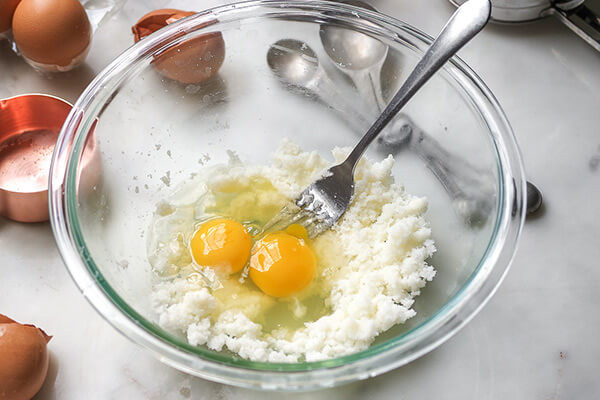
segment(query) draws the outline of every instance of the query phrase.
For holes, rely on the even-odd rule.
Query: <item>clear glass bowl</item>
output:
[[[215,8],[177,22],[137,43],[117,58],[90,85],[76,103],[61,132],[53,159],[50,187],[51,219],[59,250],[75,282],[97,311],[126,337],[150,350],[162,361],[188,373],[219,382],[248,387],[282,390],[303,390],[332,386],[373,376],[405,364],[440,345],[469,321],[491,296],[508,270],[524,219],[525,180],[519,152],[509,124],[491,92],[463,61],[454,57],[403,110],[428,137],[447,156],[431,157],[418,145],[397,149],[374,145],[366,155],[376,161],[395,151],[394,177],[411,193],[429,198],[428,216],[438,251],[431,261],[439,273],[416,300],[417,317],[384,333],[368,350],[326,361],[285,364],[251,362],[230,354],[188,345],[183,338],[159,328],[151,308],[150,297],[153,274],[147,260],[145,232],[158,202],[168,197],[173,187],[201,168],[226,160],[226,150],[232,150],[248,162],[268,164],[282,137],[288,136],[307,150],[316,150],[326,157],[333,146],[353,146],[366,128],[353,123],[354,111],[325,104],[317,97],[282,84],[274,75],[265,60],[269,45],[283,38],[305,41],[317,54],[320,63],[332,78],[329,86],[315,85],[313,92],[331,91],[359,114],[365,110],[365,100],[334,69],[319,40],[319,24],[328,24],[365,33],[390,46],[382,74],[384,94],[392,94],[431,42],[431,38],[399,20],[346,5],[317,1],[256,1]],[[222,32],[226,45],[226,59],[217,77],[202,85],[184,85],[162,78],[150,64],[156,54],[207,32]],[[465,217],[465,202],[456,192],[471,195],[488,208],[477,222]],[[433,162],[457,187],[443,185],[431,168]]]

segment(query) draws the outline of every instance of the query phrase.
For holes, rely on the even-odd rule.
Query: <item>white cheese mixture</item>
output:
[[[200,274],[192,268],[187,242],[195,222],[215,206],[215,192],[226,192],[228,187],[251,186],[270,181],[272,190],[240,197],[231,203],[230,213],[240,212],[239,219],[248,218],[242,213],[258,203],[263,209],[278,210],[284,198],[293,198],[331,164],[315,153],[304,152],[295,144],[285,141],[276,153],[272,166],[243,165],[233,154],[228,165],[217,166],[197,175],[184,185],[168,202],[160,204],[152,226],[148,245],[149,257],[157,276],[153,294],[153,303],[161,326],[167,330],[184,334],[190,344],[219,351],[228,350],[250,360],[276,362],[318,361],[366,350],[379,334],[416,315],[412,305],[421,288],[434,277],[436,270],[425,261],[435,252],[430,229],[423,216],[427,206],[426,199],[406,194],[402,186],[394,182],[391,171],[394,162],[391,156],[376,164],[363,159],[357,167],[355,197],[350,207],[334,229],[316,238],[313,245],[319,264],[315,285],[308,286],[305,296],[286,300],[291,314],[301,316],[308,313],[302,299],[315,294],[323,299],[325,312],[295,329],[278,328],[264,329],[261,323],[269,320],[268,312],[277,300],[244,285],[236,279],[221,283],[210,271]],[[333,153],[336,161],[341,161],[349,151],[337,148]]]

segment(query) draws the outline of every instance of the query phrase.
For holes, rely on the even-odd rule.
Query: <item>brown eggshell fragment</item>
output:
[[[21,0],[15,11],[12,24],[14,40],[23,56],[37,64],[64,67],[72,67],[81,62],[87,53],[91,40],[91,26],[84,8],[77,0]]]
[[[20,1],[21,0],[0,0],[0,34],[11,29],[13,15],[16,8]]]
[[[215,75],[223,64],[225,53],[225,44],[221,32],[211,32],[183,42],[155,56],[153,63],[156,69],[165,77],[186,84],[195,84],[203,82]],[[162,9],[150,12],[140,19],[132,28],[136,42],[167,25],[195,13],[191,12],[171,9]]]
[[[179,12],[171,16],[166,20],[166,24],[170,24],[177,21],[178,20],[196,13],[192,12],[182,11],[184,12]]]
[[[167,25],[186,16],[193,15],[195,12],[191,12],[174,9],[158,9],[150,12],[141,17],[136,24],[131,28],[134,35],[134,41],[136,42]],[[173,19],[173,16],[177,16],[177,19]]]
[[[202,35],[196,38],[188,40],[173,48],[167,50],[159,55],[154,62],[156,69],[163,75],[168,78],[187,84],[200,83],[209,79],[217,73],[224,61],[224,42],[220,32],[215,32]]]
[[[47,344],[52,338],[42,330],[32,325],[25,325],[18,323],[0,313],[0,399],[13,400],[27,400],[32,398],[40,389],[45,379],[47,373],[49,360],[47,349]]]
[[[16,323],[17,322],[13,320],[4,315],[0,314],[0,324],[12,323]]]

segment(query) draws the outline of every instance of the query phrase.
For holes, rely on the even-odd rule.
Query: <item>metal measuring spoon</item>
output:
[[[304,42],[292,39],[282,39],[271,45],[267,53],[267,63],[273,72],[283,84],[288,86],[290,90],[319,99],[324,103],[342,113],[345,119],[350,119],[353,126],[368,126],[369,122],[356,108],[353,104],[346,101],[346,96],[342,96],[323,68],[319,63],[316,53]]]
[[[384,98],[381,83],[381,71],[389,53],[389,47],[380,41],[360,32],[327,24],[321,24],[319,32],[321,42],[325,51],[335,66],[339,70],[351,79],[361,98],[366,99],[371,108],[372,115],[377,116],[388,105]],[[386,147],[396,147],[406,144],[415,126],[405,114],[399,113],[392,123],[392,127],[383,132],[378,141]],[[377,12],[375,8],[361,0],[342,0],[338,2]]]
[[[369,104],[375,107],[375,111],[378,115],[388,103],[383,99],[380,76],[382,67],[388,55],[389,47],[380,41],[360,32],[323,23],[320,27],[319,34],[324,50],[337,68],[344,73],[351,79],[362,98],[369,99]],[[361,1],[349,0],[339,2],[373,11],[377,10],[368,4]]]
[[[282,39],[271,45],[267,54],[267,62],[271,69],[281,82],[286,85],[292,90],[318,98],[324,103],[341,112],[345,119],[350,119],[352,126],[366,129],[371,121],[355,103],[348,102],[337,86],[328,76],[326,72],[319,63],[316,53],[304,42],[292,39]],[[395,131],[389,130],[381,134],[380,142],[389,149],[395,150],[411,137],[416,128],[408,118],[404,116],[401,124],[397,124]],[[373,98],[370,103],[373,107],[372,115],[379,115],[378,101]],[[381,93],[380,89],[376,91],[366,89],[365,97],[374,96],[374,93]],[[369,79],[363,73],[358,73],[362,78],[358,80]],[[387,55],[387,45],[385,51]]]
[[[527,216],[532,215],[542,208],[543,202],[543,197],[541,192],[535,185],[528,181],[527,184]]]

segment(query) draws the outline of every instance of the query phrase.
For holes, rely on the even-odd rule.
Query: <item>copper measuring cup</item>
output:
[[[57,97],[43,94],[26,94],[0,100],[0,215],[19,222],[41,222],[49,219],[48,200],[48,177],[53,150],[62,126],[72,107],[69,103]],[[96,157],[95,147],[93,143],[84,153],[84,168],[90,164],[97,166],[98,157]]]

